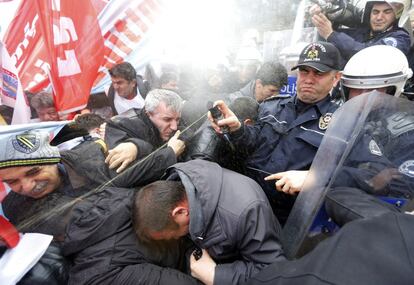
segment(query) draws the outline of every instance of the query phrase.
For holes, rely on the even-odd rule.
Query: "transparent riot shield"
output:
[[[309,230],[325,199],[327,192],[338,187],[348,187],[370,194],[369,198],[373,197],[384,200],[393,197],[410,199],[414,189],[414,102],[374,91],[351,99],[335,112],[313,162],[306,180],[283,229],[283,242],[286,253],[289,258],[293,258],[297,256],[305,241],[309,236]]]

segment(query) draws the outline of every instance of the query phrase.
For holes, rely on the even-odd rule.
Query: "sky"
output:
[[[21,0],[13,0],[9,2],[0,2],[0,39],[3,39],[4,33],[6,32],[8,25],[13,18],[15,14],[15,12]]]

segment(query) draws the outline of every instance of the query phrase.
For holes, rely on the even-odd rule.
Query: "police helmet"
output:
[[[347,63],[344,68],[341,80],[341,88],[344,96],[348,100],[349,88],[358,89],[374,89],[388,87],[386,93],[399,97],[406,82],[412,75],[412,71],[409,67],[406,56],[398,49],[394,47],[385,45],[376,45],[364,49],[355,54]]]

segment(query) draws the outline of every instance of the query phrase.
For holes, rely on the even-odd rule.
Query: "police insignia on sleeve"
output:
[[[373,140],[372,139],[369,143],[369,149],[371,153],[378,156],[382,156],[382,152],[377,143]]]
[[[40,139],[36,135],[28,134],[24,134],[22,135],[18,135],[12,140],[12,144],[15,150],[20,151],[18,152],[29,154],[34,152],[39,148],[40,144]]]
[[[320,117],[319,122],[319,129],[324,130],[326,130],[328,127],[330,120],[331,122],[332,117],[332,113],[326,113],[325,115]]]
[[[397,40],[395,38],[391,37],[386,37],[388,38],[384,38],[383,40],[385,44],[393,47],[397,47]]]
[[[407,176],[412,177],[414,178],[414,160],[409,160],[404,162],[399,166],[398,170],[399,172]]]

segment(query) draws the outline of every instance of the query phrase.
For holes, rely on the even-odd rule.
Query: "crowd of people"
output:
[[[12,189],[2,203],[4,214],[21,232],[37,232],[52,235],[54,240],[45,255],[23,279],[21,284],[332,284],[413,284],[414,228],[414,160],[411,149],[414,120],[411,102],[401,94],[412,74],[407,57],[411,46],[410,34],[397,23],[407,7],[406,1],[367,1],[361,25],[351,30],[338,29],[319,5],[311,6],[310,13],[321,40],[309,44],[301,51],[297,64],[291,69],[297,73],[296,94],[292,96],[278,94],[287,83],[288,72],[280,62],[264,62],[249,77],[221,76],[216,73],[202,82],[208,87],[198,91],[181,82],[182,76],[169,69],[152,85],[135,71],[130,62],[119,63],[109,70],[111,84],[98,101],[79,114],[51,142],[49,133],[39,130],[29,130],[0,137],[0,179]],[[319,179],[311,167],[320,148],[334,153],[338,150],[323,145],[333,132],[329,127],[344,109],[357,123],[348,141],[334,138],[347,146],[331,178],[323,187],[328,188],[322,209],[341,229],[295,258],[286,257],[283,241],[283,229],[305,184]],[[51,94],[43,92],[30,96],[31,106],[41,121],[56,121],[61,119],[56,111]],[[404,200],[404,204],[388,203],[390,199]]]

